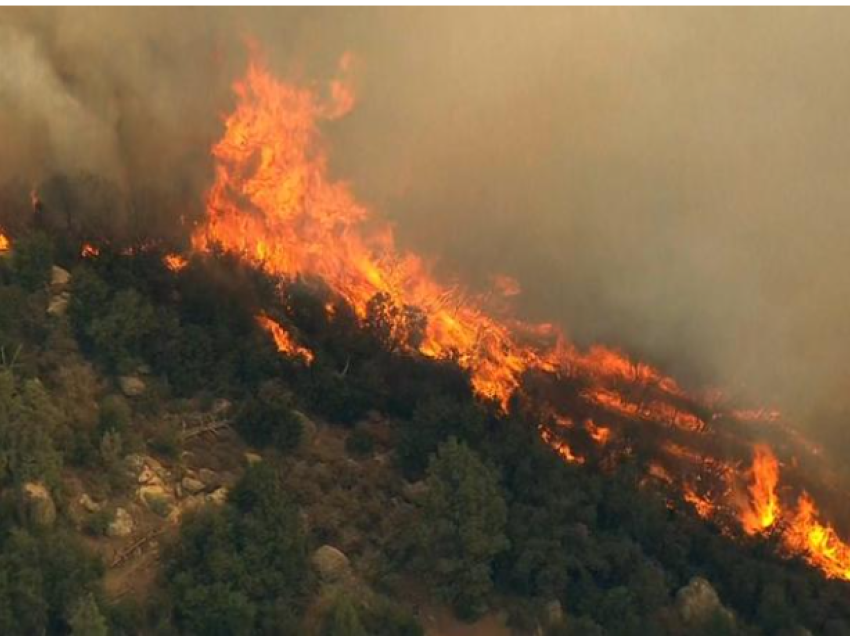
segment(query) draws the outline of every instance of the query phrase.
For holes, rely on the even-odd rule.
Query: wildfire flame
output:
[[[548,428],[541,426],[539,430],[542,439],[566,461],[570,463],[584,463],[584,458],[575,454],[570,447],[567,442],[553,434]]]
[[[590,436],[597,444],[604,445],[610,440],[611,434],[611,429],[607,427],[596,425],[592,419],[587,419],[585,422],[585,428]]]
[[[82,258],[93,258],[99,256],[100,250],[98,247],[88,243],[87,243],[82,246],[80,254]]]
[[[776,492],[779,481],[779,463],[769,448],[764,445],[757,445],[754,450],[755,454],[749,491],[752,499],[751,508],[743,512],[741,519],[742,526],[747,533],[752,534],[774,528],[779,533],[782,546],[789,554],[802,556],[806,561],[829,577],[850,580],[850,546],[842,540],[832,526],[819,520],[820,512],[810,495],[804,491],[798,498],[795,508],[782,509]]]
[[[4,252],[11,249],[11,242],[9,238],[4,234],[2,230],[0,230],[0,252]]]
[[[487,315],[475,298],[453,287],[436,282],[419,256],[397,250],[391,227],[385,224],[364,225],[370,213],[356,201],[347,184],[329,178],[326,156],[320,144],[318,122],[340,116],[354,100],[339,80],[328,104],[321,101],[312,91],[283,83],[273,78],[256,58],[250,63],[246,77],[233,86],[239,101],[235,111],[225,120],[225,135],[212,151],[216,163],[215,180],[208,194],[206,223],[192,237],[195,249],[206,250],[215,245],[237,253],[274,274],[285,276],[308,273],[320,276],[354,307],[361,319],[366,316],[370,299],[382,293],[398,308],[417,307],[427,318],[425,337],[417,348],[424,356],[452,359],[470,372],[474,389],[482,396],[498,401],[505,409],[524,372],[530,369],[553,371],[568,368],[605,377],[635,377],[677,390],[675,383],[647,365],[633,363],[619,353],[597,346],[584,355],[563,344],[563,336],[548,329],[560,343],[542,351],[518,343],[507,323]],[[531,332],[543,326],[529,326]]]
[[[697,493],[691,485],[685,483],[682,493],[684,500],[692,505],[699,516],[705,519],[711,518],[716,512],[716,506],[710,499]]]
[[[271,335],[279,352],[289,357],[297,357],[302,358],[308,365],[312,362],[314,358],[313,352],[295,342],[289,332],[284,329],[280,324],[264,314],[260,314],[256,318],[258,324]]]
[[[818,521],[818,512],[813,500],[804,492],[798,500],[797,511],[785,536],[785,544],[792,553],[802,553],[808,562],[821,570],[829,577],[850,580],[850,547],[840,539],[833,528]]]
[[[541,371],[555,378],[577,380],[584,408],[616,421],[650,422],[668,426],[680,436],[706,437],[730,422],[772,424],[783,430],[775,411],[717,411],[715,398],[702,400],[685,394],[675,381],[648,364],[633,361],[616,350],[597,345],[584,352],[571,345],[560,330],[548,324],[527,324],[485,311],[488,297],[512,297],[520,291],[511,279],[494,277],[494,289],[480,297],[436,280],[421,257],[398,248],[390,225],[374,220],[346,183],[331,179],[319,129],[321,122],[336,119],[353,108],[354,96],[345,74],[352,60],[347,55],[339,65],[343,76],[332,83],[327,100],[313,90],[284,83],[272,77],[255,54],[244,78],[233,85],[238,105],[224,121],[224,137],[212,148],[216,176],[206,198],[207,218],[193,235],[193,247],[203,252],[219,246],[276,276],[317,275],[366,322],[375,297],[390,303],[391,334],[410,334],[409,310],[415,308],[425,316],[423,336],[402,346],[432,358],[453,360],[468,372],[477,395],[497,402],[505,411],[527,371]],[[756,446],[745,508],[738,510],[738,522],[745,533],[756,534],[769,530],[779,532],[786,551],[802,556],[829,576],[850,578],[850,549],[830,526],[822,523],[813,501],[805,494],[794,507],[782,508],[778,494],[779,463],[767,445]],[[730,507],[729,488],[695,487],[673,476],[675,464],[685,465],[724,485],[735,477],[735,465],[672,442],[659,447],[668,454],[648,466],[648,473],[671,488],[678,486],[682,498],[691,503],[702,517],[716,519]],[[586,458],[575,454],[565,437],[575,429],[555,414],[555,426],[540,425],[540,438],[566,461],[581,464]],[[312,362],[314,353],[296,343],[290,333],[267,315],[259,315],[256,322],[272,336],[280,352]],[[598,426],[588,417],[584,430],[601,446],[611,438],[611,428]]]
[[[768,447],[762,444],[757,444],[754,449],[755,456],[752,471],[752,482],[748,489],[751,496],[751,505],[743,512],[741,520],[744,531],[751,535],[768,529],[776,523],[779,513],[779,503],[776,490],[779,479],[779,465],[776,458]]]
[[[168,254],[163,257],[163,262],[168,269],[174,272],[178,272],[185,268],[188,264],[186,258],[178,254]]]

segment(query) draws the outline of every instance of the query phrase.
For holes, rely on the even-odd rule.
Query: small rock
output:
[[[214,401],[211,407],[211,413],[218,415],[228,412],[231,408],[231,403],[228,399],[219,398]]]
[[[562,622],[564,617],[562,606],[559,600],[553,599],[546,603],[545,608],[545,618],[547,626],[553,626],[558,625]]]
[[[402,489],[402,493],[406,500],[412,503],[416,503],[428,490],[428,486],[423,480],[411,483],[405,483]]]
[[[124,463],[127,470],[135,479],[141,473],[147,464],[148,458],[144,455],[136,453],[128,454],[124,459]]]
[[[119,384],[121,389],[125,396],[130,397],[137,397],[143,394],[146,389],[146,384],[142,379],[136,376],[121,376],[119,379]]]
[[[48,527],[52,526],[56,519],[56,508],[52,498],[46,487],[40,482],[28,482],[23,487],[23,493],[26,509],[27,517],[33,525],[40,527]]]
[[[67,286],[71,279],[71,274],[66,270],[60,267],[54,265],[51,270],[51,279],[50,283],[51,287],[55,289]]]
[[[190,494],[198,494],[206,489],[206,485],[198,479],[189,476],[182,478],[181,485],[183,490]]]
[[[727,618],[729,622],[735,621],[733,615],[721,602],[717,593],[708,581],[701,577],[693,577],[687,585],[678,590],[676,597],[676,604],[680,614],[685,623],[696,625],[701,625],[719,614]]]
[[[145,463],[140,471],[137,479],[139,484],[148,484],[157,479],[156,473]]]
[[[330,545],[326,544],[317,549],[312,555],[311,560],[321,579],[325,582],[331,583],[340,581],[348,578],[351,574],[350,562],[347,556],[340,550]]]
[[[252,466],[261,462],[262,462],[262,456],[256,453],[250,452],[246,452],[244,455],[246,462],[249,466]]]
[[[131,534],[134,528],[134,522],[132,517],[125,508],[120,507],[115,510],[115,515],[113,519],[108,525],[106,533],[108,537],[125,537]]]
[[[203,507],[205,503],[205,498],[198,496],[189,496],[184,499],[181,503],[180,508],[183,513],[187,512],[197,510]]]
[[[70,300],[70,295],[66,292],[54,296],[50,299],[47,311],[48,315],[55,317],[60,317],[66,314]]]
[[[198,472],[198,478],[206,487],[217,487],[221,485],[222,481],[219,475],[215,472],[206,468],[201,468]]]
[[[144,486],[138,490],[138,497],[147,508],[156,514],[162,517],[167,517],[171,511],[172,507],[172,500],[169,494],[160,486]]]
[[[221,505],[225,503],[229,494],[229,490],[225,487],[221,487],[206,496],[206,501],[212,504],[217,505]]]
[[[96,502],[86,493],[85,493],[80,496],[78,501],[81,507],[88,512],[93,513],[97,512],[101,510],[102,506]]]

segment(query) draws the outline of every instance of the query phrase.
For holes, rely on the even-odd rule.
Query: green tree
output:
[[[93,595],[89,593],[80,598],[73,607],[68,621],[72,636],[108,636],[108,628],[106,620],[101,613],[97,603]]]
[[[50,633],[59,633],[66,620],[72,613],[72,607],[82,594],[86,594],[94,590],[101,573],[99,561],[86,552],[72,535],[57,531],[36,537],[20,530],[14,530],[6,540],[0,552],[0,634],[23,635]]]
[[[480,438],[484,430],[484,416],[476,404],[467,402],[461,402],[445,397],[436,397],[422,401],[417,407],[411,421],[404,424],[400,434],[396,454],[401,469],[408,479],[419,479],[427,467],[430,458],[440,444],[452,436],[468,443]]]
[[[427,491],[423,498],[417,533],[419,560],[435,592],[444,600],[452,604],[460,617],[473,618],[486,610],[486,601],[493,587],[492,566],[494,558],[508,548],[509,544],[504,532],[507,518],[507,509],[498,481],[497,474],[480,460],[476,453],[451,437],[447,442],[441,445],[429,464],[426,481]]]
[[[106,396],[101,402],[98,417],[98,427],[101,435],[111,432],[126,433],[132,420],[132,410],[124,397],[120,395],[114,394]]]
[[[58,484],[62,463],[62,455],[54,446],[53,435],[57,435],[63,425],[62,416],[39,381],[31,379],[20,384],[9,370],[0,370],[0,480],[20,484],[35,480],[42,480],[52,487]]]
[[[30,291],[34,291],[47,285],[50,280],[54,256],[52,242],[48,236],[39,232],[34,232],[17,240],[15,246],[12,257],[12,264],[17,280],[21,286]]]
[[[110,290],[108,285],[90,266],[84,265],[77,268],[73,271],[71,286],[71,299],[69,305],[69,316],[73,327],[78,337],[88,346],[93,346],[89,330],[91,324],[105,309],[109,300]]]
[[[114,370],[126,371],[141,359],[146,339],[156,331],[156,317],[154,309],[150,302],[136,290],[128,289],[117,292],[101,313],[93,318],[86,327],[86,333],[90,338],[98,355]]]
[[[248,442],[260,446],[272,446],[283,452],[293,450],[299,443],[302,433],[301,420],[293,410],[291,395],[285,386],[278,381],[268,381],[263,384],[257,393],[246,400],[237,418],[236,424],[239,431]]]
[[[173,602],[176,621],[183,631],[192,634],[298,634],[297,621],[307,589],[309,569],[307,565],[306,543],[297,508],[289,502],[272,467],[263,464],[250,469],[234,489],[231,499],[221,510],[205,512],[184,522],[179,541],[167,555],[165,573],[169,595]]]

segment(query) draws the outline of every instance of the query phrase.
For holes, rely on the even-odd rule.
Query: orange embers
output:
[[[584,458],[573,453],[567,442],[557,436],[549,429],[544,426],[540,426],[539,430],[541,438],[544,442],[554,450],[566,461],[572,463],[584,463]]]
[[[779,479],[779,463],[767,445],[759,444],[754,447],[754,459],[751,471],[751,482],[748,488],[750,499],[749,505],[743,512],[741,516],[742,528],[749,534],[754,534],[768,529],[776,523],[780,512],[779,501],[776,492]]]
[[[585,422],[585,428],[591,438],[599,445],[605,445],[610,440],[611,434],[611,429],[603,426],[596,425],[592,419],[587,419]]]
[[[709,499],[698,494],[690,484],[684,484],[682,493],[684,500],[692,505],[699,516],[706,519],[711,517],[716,513],[716,508],[713,502]]]
[[[11,249],[11,242],[9,238],[0,230],[0,252],[4,252]]]
[[[288,332],[280,324],[264,314],[260,314],[256,318],[258,324],[271,335],[279,352],[290,357],[298,357],[304,360],[308,365],[312,362],[314,358],[312,351],[296,343]]]
[[[98,247],[88,243],[87,243],[82,246],[80,254],[83,258],[91,258],[99,256],[100,250]]]
[[[163,257],[163,261],[168,269],[174,272],[178,272],[185,268],[189,262],[181,255],[172,253],[173,254],[168,254]]]

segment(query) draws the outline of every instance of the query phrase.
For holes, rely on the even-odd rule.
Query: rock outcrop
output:
[[[716,591],[708,581],[701,577],[693,577],[688,584],[680,589],[676,595],[676,604],[681,617],[686,624],[696,626],[704,625],[715,619],[725,620],[731,623],[734,619],[733,613],[723,605]]]
[[[137,397],[143,394],[147,388],[145,383],[139,376],[121,376],[119,379],[119,384],[122,392],[128,397]]]
[[[35,526],[43,528],[52,526],[56,519],[56,506],[50,494],[45,485],[40,482],[29,482],[24,485],[22,491],[27,520]]]
[[[131,534],[135,525],[133,518],[126,509],[120,507],[115,510],[115,514],[112,520],[109,524],[106,531],[107,536],[112,537],[125,537]]]
[[[311,560],[322,582],[329,583],[335,583],[345,580],[350,577],[351,573],[350,561],[344,553],[335,547],[326,544],[317,549],[312,555]]]

